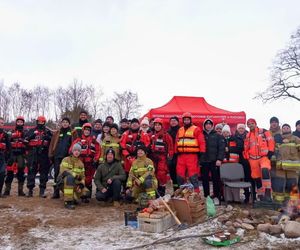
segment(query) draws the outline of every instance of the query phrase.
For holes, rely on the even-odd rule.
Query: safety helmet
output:
[[[41,122],[46,123],[46,118],[43,116],[38,116],[37,118],[37,122]]]
[[[163,124],[163,120],[160,118],[155,118],[154,121],[154,123],[158,123]]]
[[[92,127],[91,123],[85,123],[84,125],[83,123],[82,130],[86,130],[84,129],[89,128],[91,131]]]
[[[187,118],[193,119],[192,118],[192,114],[189,112],[185,112],[184,114],[183,112],[182,119]]]
[[[23,116],[17,116],[16,121],[21,120],[24,122],[25,122],[25,120]]]

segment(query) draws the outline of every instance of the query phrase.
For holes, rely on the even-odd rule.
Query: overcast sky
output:
[[[87,83],[92,83],[103,88],[105,94],[110,95],[115,91],[131,90],[138,93],[144,111],[163,105],[174,95],[202,96],[212,105],[232,111],[245,111],[248,117],[256,118],[259,126],[268,127],[269,118],[274,115],[278,116],[281,123],[289,122],[293,129],[296,120],[300,119],[299,104],[295,101],[282,101],[264,105],[253,98],[257,92],[265,89],[269,84],[269,68],[277,52],[287,44],[290,36],[300,24],[300,1],[296,0],[253,0],[249,1],[177,0],[118,0],[97,1],[57,0],[30,1],[14,0],[0,0],[0,77],[7,86],[17,81],[29,88],[37,84],[51,86],[66,85],[76,78]]]

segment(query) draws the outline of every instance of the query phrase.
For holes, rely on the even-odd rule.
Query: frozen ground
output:
[[[42,199],[37,197],[31,198],[18,198],[15,193],[11,197],[4,199],[0,199],[0,249],[128,249],[146,244],[150,244],[143,249],[216,249],[204,244],[200,237],[187,238],[180,240],[176,240],[163,244],[151,244],[159,239],[166,238],[170,239],[178,237],[196,235],[209,233],[220,228],[219,222],[215,219],[188,229],[182,231],[178,231],[171,229],[161,234],[156,234],[140,232],[136,229],[124,226],[124,211],[134,210],[134,206],[125,205],[118,209],[108,206],[102,206],[93,199],[90,204],[83,204],[77,207],[74,211],[70,211],[63,208],[63,200],[51,200],[50,198]],[[254,232],[250,234],[240,230],[239,233],[244,235],[243,242],[234,245],[234,249],[300,249],[300,238],[294,239],[279,238]],[[49,195],[51,191],[49,188]]]

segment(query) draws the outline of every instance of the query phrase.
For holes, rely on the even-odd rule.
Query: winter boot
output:
[[[87,198],[91,199],[92,195],[92,184],[91,186],[87,186],[87,188],[89,191],[87,195]]]
[[[265,194],[262,199],[263,201],[272,202],[271,191],[272,190],[268,188],[265,190]]]
[[[60,192],[59,194],[60,190],[55,186],[54,185],[54,190],[53,194],[51,198],[54,199],[59,199],[60,197]]]
[[[25,194],[23,190],[23,187],[24,183],[18,183],[18,196],[25,196]]]
[[[5,188],[3,195],[6,196],[10,196],[11,186],[11,184],[7,184],[6,183]]]
[[[2,195],[2,191],[4,183],[5,174],[0,173],[0,197],[4,197]]]
[[[46,198],[47,197],[45,193],[45,188],[40,188],[39,197],[44,198]]]
[[[74,210],[75,208],[74,202],[72,201],[65,201],[64,205],[66,209]]]
[[[28,197],[33,197],[33,189],[29,189],[27,196]]]

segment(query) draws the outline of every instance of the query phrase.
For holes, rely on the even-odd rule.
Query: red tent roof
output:
[[[238,112],[233,112],[218,108],[207,103],[205,99],[201,97],[174,96],[169,102],[162,106],[157,108],[151,109],[148,113],[144,115],[150,118],[155,118],[157,117],[165,119],[165,122],[168,122],[169,118],[173,116],[178,116],[180,119],[184,112],[189,112],[192,114],[193,122],[196,123],[202,123],[205,119],[210,118],[214,121],[215,124],[222,122],[229,124],[245,123],[246,119],[246,115],[244,111]]]

